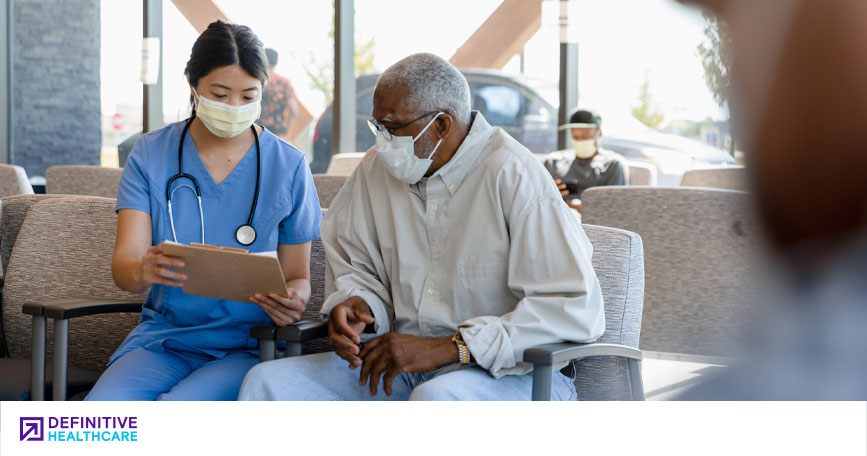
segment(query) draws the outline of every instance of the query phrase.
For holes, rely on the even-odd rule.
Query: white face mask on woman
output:
[[[231,138],[237,136],[245,130],[250,128],[254,121],[259,118],[261,107],[261,98],[243,105],[235,106],[202,97],[192,88],[196,101],[196,115],[212,134],[224,138]]]
[[[432,159],[443,139],[439,140],[427,158],[422,159],[414,154],[414,144],[443,112],[439,112],[433,118],[421,131],[415,138],[408,136],[396,136],[392,135],[391,140],[387,140],[384,134],[378,133],[376,137],[376,150],[378,157],[391,174],[396,178],[408,184],[415,184],[421,179],[433,163]]]

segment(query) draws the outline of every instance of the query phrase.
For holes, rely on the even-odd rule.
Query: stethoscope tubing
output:
[[[204,222],[201,193],[199,185],[195,177],[189,174],[183,172],[183,166],[182,162],[184,141],[188,130],[196,115],[192,115],[185,123],[180,139],[178,150],[178,168],[179,172],[171,177],[167,183],[166,192],[166,197],[171,228],[174,241],[177,242],[177,238],[173,219],[172,202],[172,194],[178,189],[184,187],[190,188],[195,192],[198,202],[200,213],[202,243],[205,243]],[[258,132],[256,130],[255,125],[251,125],[251,130],[253,131],[257,153],[257,170],[255,190],[250,212],[246,226],[249,226],[253,233],[253,240],[245,244],[237,233],[246,225],[242,225],[236,232],[236,240],[243,245],[248,245],[255,241],[256,235],[255,230],[252,226],[257,206],[260,188],[261,176],[261,151]],[[177,179],[187,179],[193,184],[193,188],[187,185],[181,185],[172,190],[171,186]]]

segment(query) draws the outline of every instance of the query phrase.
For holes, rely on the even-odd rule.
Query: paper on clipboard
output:
[[[273,293],[283,296],[289,296],[278,259],[270,254],[249,253],[243,250],[203,245],[186,245],[164,240],[159,246],[167,256],[181,259],[185,265],[181,268],[172,269],[187,275],[183,288],[184,294],[248,303],[251,296],[258,293],[265,295]]]

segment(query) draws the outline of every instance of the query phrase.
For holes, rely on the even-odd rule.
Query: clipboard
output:
[[[267,295],[273,293],[286,297],[288,293],[279,261],[276,257],[250,253],[246,250],[199,244],[187,245],[166,241],[159,245],[166,256],[181,259],[185,267],[172,269],[188,276],[182,288],[185,294],[204,297],[247,303],[252,295],[257,294]]]

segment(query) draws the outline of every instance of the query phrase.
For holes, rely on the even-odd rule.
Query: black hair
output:
[[[278,52],[275,50],[271,48],[266,48],[265,51],[269,65],[271,68],[275,67],[278,61]]]
[[[189,81],[192,87],[197,87],[199,80],[215,69],[226,66],[237,64],[251,76],[257,78],[264,86],[268,80],[268,65],[262,42],[248,26],[232,24],[218,20],[208,25],[207,29],[199,36],[194,44],[184,72],[189,77]],[[192,117],[196,116],[194,101],[191,94]]]

